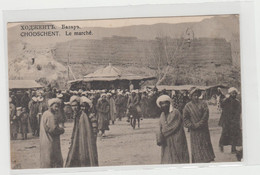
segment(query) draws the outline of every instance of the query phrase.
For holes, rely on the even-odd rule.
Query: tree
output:
[[[191,43],[194,37],[194,34],[191,28],[187,28],[180,38],[176,37],[176,39],[173,39],[167,36],[159,35],[155,39],[151,53],[152,60],[150,64],[150,68],[155,69],[157,74],[158,80],[156,84],[157,85],[161,84],[166,78],[172,67],[173,69],[177,68],[180,62],[187,50],[191,45]]]

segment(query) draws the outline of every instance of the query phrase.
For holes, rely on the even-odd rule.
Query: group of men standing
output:
[[[53,90],[41,91],[37,91],[30,93],[25,93],[22,99],[21,106],[16,107],[17,101],[12,95],[9,100],[10,104],[11,139],[16,139],[20,129],[23,139],[27,139],[27,133],[31,131],[34,136],[40,136],[41,154],[41,167],[46,168],[63,167],[98,166],[98,158],[96,140],[100,131],[100,136],[105,137],[105,131],[109,129],[110,119],[113,125],[117,118],[120,120],[125,116],[130,117],[130,115],[134,116],[138,118],[148,116],[151,111],[155,115],[160,116],[160,122],[159,133],[157,136],[157,144],[162,147],[161,163],[190,163],[186,137],[183,127],[187,127],[190,133],[191,145],[191,161],[194,163],[204,163],[214,161],[215,156],[211,141],[208,124],[209,114],[209,110],[206,102],[199,99],[201,92],[198,88],[192,88],[188,94],[172,94],[169,96],[166,92],[158,93],[156,89],[150,92],[134,90],[130,92],[120,90],[102,91],[59,91]],[[238,91],[234,88],[229,88],[229,97],[221,96],[220,105],[222,112],[219,123],[222,128],[222,132],[219,145],[222,152],[225,145],[232,145],[232,153],[236,153],[236,146],[242,146],[242,135],[240,121],[241,108],[240,103],[236,98]],[[60,143],[60,137],[65,131],[65,124],[66,119],[73,119],[74,124],[69,151],[65,164],[63,162]],[[149,100],[155,103],[149,104]]]
[[[191,153],[191,163],[206,163],[214,161],[215,155],[211,141],[208,123],[209,115],[209,111],[207,103],[199,98],[201,95],[201,91],[196,88],[191,89],[189,94],[191,101],[184,106],[182,113],[177,109],[173,107],[172,100],[168,95],[162,95],[157,100],[157,104],[161,109],[160,124],[159,131],[157,135],[157,143],[161,148],[161,163],[165,164],[170,163],[188,163],[190,162],[188,149],[184,127],[188,128],[190,133]],[[237,89],[232,87],[228,91],[228,96],[222,99],[221,103],[222,111],[219,123],[222,128],[222,132],[219,144],[222,153],[225,145],[231,145],[231,152],[237,154],[240,152],[236,150],[236,146],[242,146],[242,134],[240,122],[241,122],[241,107],[240,103],[236,98],[238,91]],[[241,160],[241,158],[237,160]]]

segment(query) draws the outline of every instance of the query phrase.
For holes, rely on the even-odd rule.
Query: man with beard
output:
[[[96,142],[96,138],[93,132],[89,111],[91,105],[92,107],[92,102],[86,97],[82,96],[81,98],[76,96],[72,96],[70,100],[70,104],[71,104],[74,116],[74,124],[72,136],[71,140],[71,144],[67,158],[65,167],[81,167],[94,166],[98,166],[98,159]]]
[[[159,126],[159,133],[157,136],[157,144],[162,147],[161,148],[161,164],[172,164],[185,163],[189,163],[189,156],[187,143],[185,134],[183,126],[183,123],[180,112],[176,109],[173,108],[171,102],[171,98],[167,95],[161,95],[157,100],[156,102],[158,107],[160,108],[162,112],[160,117]]]
[[[210,137],[209,129],[208,124],[209,114],[209,110],[207,105],[205,101],[199,100],[200,95],[201,97],[201,92],[198,88],[193,88],[190,92],[191,102],[190,102],[186,104],[183,110],[183,114],[184,122],[185,127],[189,128],[190,132],[191,147],[192,163],[208,163],[215,160],[214,159],[215,157]]]
[[[98,129],[101,131],[102,137],[105,137],[105,130],[109,130],[109,117],[110,107],[109,103],[106,98],[106,94],[101,94],[101,98],[98,101],[96,107],[98,119]]]
[[[40,167],[43,168],[58,168],[63,166],[63,160],[61,152],[60,141],[60,135],[64,133],[64,129],[60,127],[59,128],[58,119],[58,109],[59,111],[58,104],[60,103],[60,99],[54,98],[48,101],[49,110],[45,111],[44,113],[41,120],[40,131]]]
[[[232,87],[228,90],[229,96],[229,97],[223,100],[224,101],[220,104],[222,109],[222,113],[220,119],[219,124],[222,128],[222,132],[219,143],[220,150],[223,152],[224,151],[223,146],[230,145],[231,145],[231,151],[232,153],[236,153],[236,146],[242,146],[242,133],[240,125],[241,105],[239,101],[236,99],[238,92],[237,88]]]

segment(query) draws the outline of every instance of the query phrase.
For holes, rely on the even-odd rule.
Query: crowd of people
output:
[[[159,92],[156,87],[152,89],[138,90],[91,90],[87,91],[81,89],[77,91],[64,90],[64,91],[49,88],[33,91],[26,91],[19,100],[15,92],[10,92],[10,126],[11,139],[17,139],[18,133],[21,133],[22,139],[27,139],[27,134],[31,132],[34,137],[40,137],[41,154],[41,168],[63,167],[63,161],[60,144],[60,135],[64,133],[67,120],[73,120],[74,124],[69,152],[64,166],[69,167],[92,166],[98,166],[98,158],[96,142],[98,136],[105,137],[105,131],[109,129],[109,125],[114,123],[124,117],[128,118],[128,123],[133,118],[139,119],[160,117],[160,128],[157,137],[157,144],[162,147],[161,163],[189,163],[189,156],[186,137],[183,126],[189,129],[191,137],[191,154],[193,163],[203,163],[213,161],[215,157],[210,138],[210,134],[208,126],[209,110],[206,102],[200,99],[201,91],[195,88],[189,91],[173,91],[170,93],[165,90]],[[236,98],[238,91],[234,88],[229,90],[230,97],[221,98],[220,105],[222,112],[219,124],[223,129],[219,144],[219,148],[223,151],[225,145],[232,145],[232,152],[236,152],[235,148],[242,145],[242,136],[241,127],[239,127],[241,110],[240,103]]]

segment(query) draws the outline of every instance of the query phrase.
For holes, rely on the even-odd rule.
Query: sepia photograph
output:
[[[222,163],[239,162],[243,161],[243,143],[241,90],[240,39],[240,22],[238,13],[229,15],[161,17],[106,19],[91,20],[11,22],[7,24],[8,73],[9,85],[9,110],[11,169],[32,169],[111,166],[152,165],[169,164],[173,166],[177,164]]]

